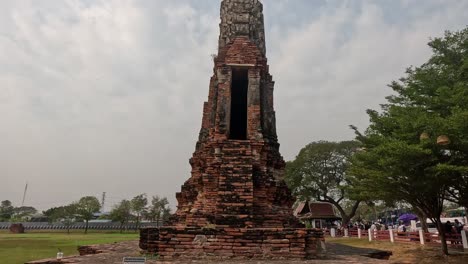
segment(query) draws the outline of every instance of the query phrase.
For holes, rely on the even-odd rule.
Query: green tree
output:
[[[145,212],[146,206],[148,202],[146,195],[147,194],[141,194],[139,195],[134,197],[131,201],[131,208],[134,213],[135,213],[136,217],[136,229],[138,229],[140,224],[142,214]]]
[[[15,207],[13,210],[14,219],[18,219],[15,221],[27,221],[29,217],[36,213],[37,213],[37,211],[34,207],[28,206],[22,206],[20,207]]]
[[[99,212],[101,206],[99,201],[96,197],[92,196],[85,196],[87,197],[82,197],[78,202],[76,206],[76,212],[86,223],[85,230],[85,234],[87,233],[88,229],[89,222],[93,217],[95,213]]]
[[[130,201],[126,200],[122,200],[121,202],[112,209],[110,213],[110,217],[112,221],[116,221],[120,223],[120,233],[122,233],[124,224],[129,222],[130,218],[132,217],[131,210],[132,205]]]
[[[1,202],[0,209],[0,221],[9,221],[11,218],[14,212],[14,208],[10,200],[5,200]]]
[[[331,203],[338,209],[345,225],[349,223],[350,219],[354,216],[362,198],[352,194],[348,191],[349,183],[347,174],[348,162],[350,158],[359,147],[359,143],[355,141],[332,142],[322,141],[310,143],[302,149],[294,161],[288,162],[286,168],[286,175],[285,179],[293,194],[297,196],[299,200],[305,201],[312,200]],[[348,211],[345,210],[345,204],[352,200],[352,205]]]
[[[374,222],[378,220],[379,218],[379,212],[383,211],[385,207],[383,205],[379,204],[375,204],[375,203],[371,201],[369,202],[361,202],[358,207],[355,215],[353,218],[357,221]],[[347,203],[347,210],[351,210],[348,208],[350,208],[354,205],[354,201],[351,201]]]
[[[389,85],[396,94],[388,97],[388,103],[382,106],[382,111],[368,110],[370,125],[363,135],[355,128],[357,139],[363,143],[365,150],[355,155],[352,161],[351,173],[355,178],[357,189],[377,199],[404,201],[418,209],[437,225],[441,237],[443,254],[448,254],[445,236],[440,218],[446,198],[468,207],[468,97],[468,28],[457,32],[446,32],[444,37],[431,40],[429,44],[433,51],[431,58],[421,66],[407,69],[405,77],[393,82]]]
[[[162,222],[167,221],[170,215],[170,208],[168,207],[169,203],[166,197],[153,196],[152,199],[151,203],[146,214],[147,218],[151,221],[160,224],[162,220]]]
[[[419,209],[439,226],[442,239],[445,243],[445,237],[439,216],[442,212],[445,193],[448,188],[447,178],[442,175],[436,173],[431,169],[435,166],[436,161],[432,156],[429,150],[425,150],[417,146],[407,144],[403,142],[390,141],[369,149],[365,152],[356,154],[352,162],[351,172],[356,178],[355,188],[367,193],[371,198],[384,200],[397,199],[406,202]]]
[[[172,214],[171,213],[171,208],[167,206],[167,207],[164,208],[162,213],[161,220],[162,221],[161,224],[162,225],[166,224],[169,220]]]
[[[74,222],[75,222],[77,214],[77,203],[72,203],[72,204],[64,206],[56,207],[51,208],[43,212],[44,215],[47,216],[48,220],[50,223],[55,222],[61,222],[65,225],[68,234],[70,233],[70,229]]]
[[[58,221],[60,219],[59,215],[59,211],[62,210],[63,206],[59,206],[61,207],[53,207],[48,209],[44,211],[42,211],[42,214],[47,217],[48,222],[51,223]]]
[[[74,223],[76,219],[76,215],[77,213],[78,207],[77,203],[73,203],[63,207],[62,208],[59,212],[58,216],[61,217],[63,223],[67,229],[67,233],[69,234],[70,232],[70,228]]]

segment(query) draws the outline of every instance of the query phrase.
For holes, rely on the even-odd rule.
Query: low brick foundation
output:
[[[24,224],[11,224],[11,227],[10,225],[9,229],[11,233],[20,234],[25,233],[25,229],[23,225]]]
[[[323,244],[324,239],[322,231],[317,229],[272,228],[225,228],[221,227],[213,228],[194,228],[162,227],[160,228],[144,228],[140,230],[140,248],[149,253],[155,253],[159,255],[162,260],[181,259],[202,259],[206,258],[221,259],[307,259],[315,258],[323,252],[324,248]]]
[[[107,252],[101,248],[100,245],[89,245],[87,246],[80,246],[78,247],[78,251],[80,256],[92,255],[99,254]]]

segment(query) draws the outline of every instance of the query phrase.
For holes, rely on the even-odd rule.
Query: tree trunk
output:
[[[67,234],[70,234],[70,226],[72,225],[67,225]]]
[[[445,231],[440,219],[440,216],[437,220],[436,218],[436,223],[439,234],[441,241],[442,247],[442,251],[444,255],[449,255],[448,248],[447,244]]]
[[[138,230],[140,218],[140,214],[138,212],[136,220],[135,232]]]
[[[427,217],[423,214],[421,217],[420,224],[421,222],[421,229],[422,229],[424,233],[429,233],[427,222]]]
[[[378,218],[377,211],[375,204],[374,203],[374,207],[373,205],[372,207],[374,214],[374,222],[377,222]]]
[[[342,228],[346,229],[347,227],[348,229],[348,225],[350,221],[350,218],[346,215],[342,215]]]
[[[346,214],[346,213],[339,203],[338,203],[335,201],[328,201],[331,202],[338,210],[342,218],[342,226],[346,226],[348,225],[350,220],[354,217],[361,201],[355,201],[355,203],[352,208],[350,213],[348,214]]]
[[[87,234],[88,228],[88,221],[90,220],[86,220],[85,230],[85,234]]]
[[[428,228],[427,222],[427,218],[425,214],[419,209],[415,207],[412,209],[415,209],[417,215],[420,220],[421,228],[422,229],[424,233],[429,233]]]
[[[123,222],[121,222],[120,225],[120,232],[122,235],[123,231]]]

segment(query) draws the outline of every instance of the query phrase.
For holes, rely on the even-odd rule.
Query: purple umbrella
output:
[[[397,219],[404,222],[410,222],[412,220],[416,220],[419,218],[415,215],[413,214],[409,214],[407,213],[402,215]]]

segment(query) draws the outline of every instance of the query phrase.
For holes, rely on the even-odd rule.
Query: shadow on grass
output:
[[[393,253],[388,250],[383,250],[372,248],[358,247],[337,243],[327,243],[327,250],[329,258],[333,258],[333,256],[360,256],[378,259],[388,260]]]

